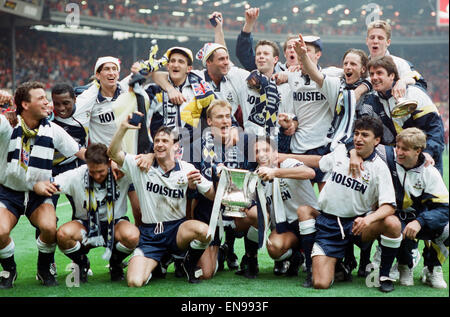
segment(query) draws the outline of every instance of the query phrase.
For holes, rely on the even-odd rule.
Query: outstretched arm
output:
[[[255,53],[253,47],[253,38],[251,34],[252,31],[259,15],[259,8],[250,8],[245,11],[245,23],[243,28],[241,32],[238,37],[236,45],[236,55],[238,59],[243,66],[246,70],[251,71],[257,68],[255,62]]]
[[[222,45],[226,47],[226,44],[223,29],[223,17],[221,12],[215,12],[212,13],[209,17],[210,19],[214,18],[215,22],[218,23],[214,27],[214,42]]]
[[[312,80],[317,84],[320,89],[323,86],[324,76],[318,69],[317,66],[312,62],[307,53],[307,47],[305,43],[301,34],[299,34],[299,40],[295,42],[295,50],[298,56],[299,61],[303,66],[303,72],[309,75]]]
[[[176,89],[168,80],[168,72],[161,71],[157,71],[152,73],[151,74],[152,81],[162,88],[163,90],[167,92],[169,100],[174,104],[179,105],[187,101],[186,99],[181,92]]]
[[[275,178],[280,178],[303,179],[313,179],[315,176],[315,171],[311,168],[303,164],[302,166],[286,168],[280,168],[260,167],[257,169],[257,173],[260,178],[265,181],[269,181]]]
[[[108,156],[122,168],[125,157],[125,153],[121,149],[121,144],[124,136],[128,129],[139,129],[142,123],[140,123],[136,126],[130,124],[128,121],[132,116],[134,114],[130,114],[120,125],[113,138],[107,151]],[[136,112],[142,116],[143,114],[139,112]]]

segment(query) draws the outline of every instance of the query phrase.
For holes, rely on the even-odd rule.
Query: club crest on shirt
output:
[[[364,182],[362,183],[369,184],[370,180],[370,174],[367,172],[362,172],[361,175],[361,180]]]
[[[187,177],[184,175],[183,175],[179,177],[177,181],[177,185],[182,186],[186,185],[187,183]]]
[[[413,186],[413,188],[418,189],[416,190],[421,190],[423,189],[423,185],[421,181],[419,180],[421,179],[418,179]]]
[[[229,92],[226,98],[229,103],[233,103],[234,99],[233,101],[233,94],[230,92]]]

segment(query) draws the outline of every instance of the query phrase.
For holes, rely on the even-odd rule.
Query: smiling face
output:
[[[174,52],[170,56],[167,66],[170,78],[175,85],[178,86],[182,85],[186,79],[189,72],[191,71],[192,67],[188,65],[188,58],[184,55],[180,53]]]
[[[117,86],[117,82],[119,79],[119,73],[118,66],[115,64],[110,62],[106,62],[108,63],[104,63],[101,67],[101,70],[96,73],[96,75],[95,75],[99,82],[101,87],[106,89],[109,90],[115,90],[116,86]]]
[[[172,136],[164,131],[160,131],[155,135],[154,140],[154,150],[155,158],[159,162],[168,161],[166,160],[174,161],[175,155],[176,150],[177,152],[178,146],[178,142],[175,143]]]
[[[345,57],[343,63],[344,77],[347,84],[352,84],[354,83],[361,78],[361,77],[366,71],[365,67],[362,64],[361,57],[358,55],[354,53],[348,53]]]
[[[45,91],[41,88],[36,88],[38,89],[33,89],[29,90],[30,101],[22,101],[22,105],[27,114],[31,116],[33,119],[38,120],[48,117],[49,113],[49,101],[47,100]]]
[[[277,153],[266,140],[258,140],[255,144],[255,154],[256,162],[257,162],[259,166],[265,166],[270,167],[274,165],[276,163],[277,159]]]
[[[52,98],[54,109],[56,116],[57,116],[61,118],[68,118],[71,116],[75,102],[75,99],[71,97],[69,92],[64,92],[66,93],[58,94],[52,94]]]
[[[228,53],[225,49],[221,48],[214,50],[214,52],[211,61],[209,58],[206,62],[208,73],[212,76],[217,77],[221,77],[225,76],[228,72],[230,68],[229,54]]]
[[[369,72],[370,77],[372,85],[374,90],[378,92],[385,93],[390,89],[392,88],[394,81],[395,77],[395,73],[388,74],[388,71],[383,67],[380,66],[376,67],[370,67]]]
[[[387,34],[386,33],[383,29],[379,28],[374,28],[370,30],[369,29],[366,40],[366,44],[370,53],[371,57],[371,58],[380,57],[384,56],[391,42],[391,40],[387,38]]]
[[[421,149],[414,149],[413,147],[409,146],[404,142],[402,140],[398,140],[396,144],[395,150],[397,155],[396,159],[399,164],[406,168],[411,168],[415,166],[417,164],[419,156],[421,152]]]

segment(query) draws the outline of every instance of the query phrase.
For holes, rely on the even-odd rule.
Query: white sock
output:
[[[0,259],[3,259],[11,257],[13,254],[14,256],[15,246],[13,239],[11,237],[11,240],[9,244],[5,247],[2,249],[0,249]]]

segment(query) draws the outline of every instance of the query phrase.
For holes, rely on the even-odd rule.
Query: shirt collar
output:
[[[116,100],[121,93],[121,88],[119,84],[117,84],[117,87],[114,93],[113,97],[111,101],[112,101]],[[98,93],[97,98],[97,102],[100,103],[101,103],[107,100],[108,99],[101,94],[101,89],[100,87]]]
[[[365,157],[364,161],[374,161],[377,155],[375,149],[374,149],[372,153],[366,158]]]
[[[169,177],[171,172],[174,171],[180,171],[181,169],[181,167],[178,161],[176,159],[174,168],[168,171],[161,175],[164,177]],[[158,168],[159,166],[156,159],[155,159],[153,163],[153,167]]]
[[[377,156],[376,151],[374,148],[373,152],[366,158],[362,160],[365,161],[371,161],[375,160],[376,156]],[[347,157],[350,157],[350,150],[347,150]]]

